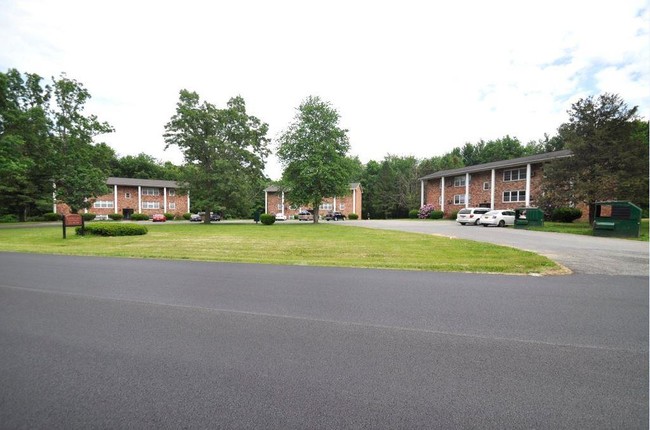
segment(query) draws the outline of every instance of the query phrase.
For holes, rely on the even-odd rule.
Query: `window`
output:
[[[483,190],[490,190],[490,182],[486,181],[483,184]]]
[[[505,191],[503,194],[503,202],[525,202],[526,198],[526,194],[525,190],[520,190],[516,191]]]
[[[339,206],[339,210],[345,210],[345,205],[346,207],[345,203],[340,203]]]
[[[324,203],[319,206],[320,211],[321,210],[333,210],[333,204],[331,203]]]
[[[453,181],[454,187],[461,187],[466,185],[466,178],[463,174],[463,176],[458,176],[454,177],[454,183]]]
[[[129,192],[125,192],[124,196],[125,196],[126,199],[130,199],[131,197],[131,193]]]
[[[169,196],[175,196],[175,189],[169,189],[168,192]]]
[[[143,188],[141,189],[142,195],[157,196],[160,194],[160,190],[157,188]]]
[[[142,208],[145,209],[160,209],[160,203],[158,202],[142,202]]]
[[[176,209],[176,204],[172,202],[173,203],[169,203],[169,209]]]
[[[458,205],[465,204],[466,200],[465,199],[465,194],[461,194],[457,195],[454,195],[454,205]]]
[[[527,169],[525,168],[518,168],[520,169],[504,170],[503,175],[503,181],[505,182],[521,180],[525,180],[526,178],[526,173]]]
[[[281,211],[282,209],[282,205],[283,204],[279,203],[277,205],[277,210]]]
[[[114,202],[112,201],[95,201],[93,205],[94,208],[114,208]]]

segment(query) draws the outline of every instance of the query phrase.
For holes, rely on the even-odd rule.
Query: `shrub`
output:
[[[419,209],[418,216],[421,219],[425,219],[429,218],[430,214],[434,209],[434,205],[428,204],[423,206]]]
[[[148,232],[147,228],[143,225],[124,223],[115,224],[111,223],[94,223],[92,224],[86,225],[84,230],[86,234],[102,236],[126,236],[143,235]],[[76,227],[76,234],[81,235],[81,227]]]
[[[164,213],[164,215],[167,221],[168,220],[174,220],[175,217],[173,213]]]
[[[47,213],[43,214],[43,220],[46,221],[60,221],[62,218],[60,214],[51,212],[53,213]]]
[[[123,218],[123,214],[116,213],[113,213],[108,215],[108,217],[112,220],[117,221],[121,221]]]
[[[188,212],[189,213],[184,213],[182,216],[183,219],[186,220],[190,220],[192,214]]]
[[[409,218],[414,219],[418,218],[419,212],[419,210],[415,209],[411,209],[408,214]]]
[[[82,216],[83,220],[86,221],[91,221],[95,219],[96,215],[97,214],[89,213],[83,213]]]
[[[11,223],[18,222],[18,219],[16,215],[11,214],[8,214],[0,216],[0,223]]]
[[[450,214],[448,219],[452,220],[456,220],[458,212],[458,210],[453,210]]]
[[[135,213],[131,215],[131,220],[136,221],[144,221],[149,220],[149,215],[140,213]]]
[[[269,214],[265,213],[260,215],[260,220],[262,223],[263,224],[268,225],[272,225],[274,222],[275,224],[275,217],[273,214]]]
[[[356,220],[358,219],[358,215],[355,213],[351,213],[348,215],[348,219],[351,220]]]
[[[444,211],[434,210],[430,212],[429,217],[431,219],[442,219],[444,215]]]
[[[557,222],[570,223],[577,219],[578,219],[582,216],[582,212],[580,209],[569,207],[561,207],[554,210],[551,215],[551,220]]]

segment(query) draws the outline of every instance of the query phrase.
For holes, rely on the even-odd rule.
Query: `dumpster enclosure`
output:
[[[642,213],[641,208],[628,201],[608,201],[606,202],[596,202],[595,207],[595,215],[592,228],[594,236],[614,237],[639,237],[640,233],[640,224]]]
[[[517,229],[525,229],[529,227],[540,227],[544,225],[544,214],[542,210],[536,207],[523,207],[515,209],[515,218],[514,227]]]

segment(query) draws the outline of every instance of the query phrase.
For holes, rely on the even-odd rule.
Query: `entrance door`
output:
[[[131,216],[134,212],[134,210],[129,208],[125,208],[124,210],[123,208],[123,218],[126,220],[130,220],[131,218]]]

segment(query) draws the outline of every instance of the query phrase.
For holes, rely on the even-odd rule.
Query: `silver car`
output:
[[[479,221],[482,215],[490,211],[490,208],[465,208],[458,211],[456,221],[462,225],[470,224],[477,225],[479,224]]]

